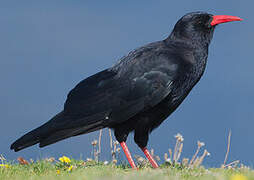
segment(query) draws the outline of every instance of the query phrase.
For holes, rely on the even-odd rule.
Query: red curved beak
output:
[[[214,16],[213,17],[213,21],[212,19],[211,25],[214,26],[218,24],[229,22],[234,21],[240,21],[244,20],[236,16],[222,15],[216,15]]]

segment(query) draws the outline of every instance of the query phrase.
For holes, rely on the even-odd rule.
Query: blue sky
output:
[[[148,43],[166,38],[171,31],[177,20],[186,13],[194,11],[206,11],[213,14],[223,14],[240,16],[245,21],[224,24],[217,27],[209,51],[208,65],[203,77],[180,107],[158,128],[150,135],[149,148],[155,148],[155,153],[161,156],[174,146],[174,135],[179,132],[184,136],[184,144],[183,157],[191,157],[195,150],[197,140],[204,141],[211,156],[205,161],[208,166],[218,165],[224,161],[227,135],[230,129],[232,130],[232,142],[229,160],[239,160],[248,165],[253,166],[254,158],[253,153],[254,145],[253,136],[254,102],[253,43],[254,39],[253,32],[254,25],[252,9],[253,1],[204,1],[200,0],[192,1],[167,1],[163,0],[153,1],[110,1],[100,2],[55,0],[33,1],[10,1],[0,1],[0,92],[1,129],[0,134],[0,153],[9,159],[15,159],[19,156],[36,159],[42,157],[68,155],[76,158],[83,157],[89,157],[91,152],[91,141],[98,136],[98,132],[68,139],[42,149],[35,146],[16,153],[9,150],[9,145],[20,136],[50,119],[53,115],[62,110],[67,93],[81,80],[112,65],[121,57],[136,48]],[[110,156],[107,131],[105,129],[103,139],[103,147],[102,158],[107,160]],[[142,155],[131,135],[127,142],[132,153]]]

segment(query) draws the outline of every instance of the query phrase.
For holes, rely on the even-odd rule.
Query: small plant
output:
[[[112,138],[111,131],[110,129],[109,131],[111,155],[112,157],[111,161],[105,161],[103,162],[99,161],[99,156],[101,152],[101,142],[102,132],[101,130],[98,139],[91,142],[93,149],[92,153],[92,158],[87,158],[86,161],[72,159],[66,156],[62,156],[57,159],[53,157],[42,159],[44,160],[35,161],[31,159],[28,161],[21,157],[18,158],[18,164],[12,164],[8,163],[3,155],[0,155],[0,178],[1,179],[12,179],[10,174],[15,175],[19,170],[21,173],[25,172],[27,176],[33,175],[37,177],[45,175],[50,172],[57,176],[63,176],[66,174],[73,174],[75,173],[86,174],[89,170],[91,174],[95,171],[103,174],[103,171],[109,169],[108,175],[111,173],[112,178],[116,173],[120,172],[121,176],[119,174],[116,179],[129,172],[130,167],[127,163],[117,162],[120,152],[119,143]],[[169,175],[174,174],[178,174],[174,179],[190,179],[205,176],[212,175],[211,180],[218,176],[217,180],[225,179],[230,180],[248,180],[244,173],[253,173],[254,178],[254,171],[248,167],[241,164],[238,166],[240,162],[238,160],[227,164],[227,160],[229,155],[231,134],[231,131],[228,136],[227,149],[223,165],[219,168],[205,169],[202,165],[205,158],[211,154],[205,149],[203,150],[205,143],[197,140],[197,148],[191,158],[181,158],[183,150],[184,137],[179,133],[174,136],[176,142],[172,151],[171,147],[164,155],[164,160],[165,162],[160,165],[160,170],[156,171],[151,171],[151,166],[148,160],[142,156],[136,155],[134,156],[141,171],[137,171],[135,175],[144,174],[151,174],[151,172],[162,173],[161,177],[164,179]],[[155,155],[154,149],[150,150],[152,156],[158,161],[160,161],[159,156]],[[225,176],[219,176],[217,175],[223,172]],[[1,177],[4,173],[4,178]],[[132,176],[131,179],[135,179]]]
[[[10,168],[10,166],[11,165],[7,164],[6,160],[2,154],[0,154],[0,159],[1,163],[0,164],[0,168]]]
[[[2,156],[4,155],[0,155],[0,159],[1,163],[0,164],[0,168],[10,168],[11,167],[8,163],[7,165],[6,159]]]
[[[190,161],[189,162],[189,158],[183,158],[181,162],[180,163],[180,159],[183,149],[183,143],[184,139],[182,135],[179,133],[174,136],[176,140],[175,147],[174,145],[174,149],[173,153],[171,148],[167,151],[169,152],[164,154],[164,161],[165,161],[164,165],[169,166],[184,168],[185,167],[190,168],[199,167],[202,163],[205,157],[210,155],[210,153],[205,149],[203,153],[200,157],[198,155],[202,147],[205,146],[205,143],[198,141],[197,142],[197,149],[192,157]]]
[[[56,163],[56,165],[57,171],[56,169],[57,174],[60,174],[61,170],[60,172],[60,169],[64,171],[70,172],[74,169],[76,169],[76,166],[72,165],[72,162],[70,158],[66,156],[63,156],[59,158],[59,162]]]
[[[117,163],[117,158],[119,157],[120,151],[121,150],[119,146],[119,142],[115,140],[113,140],[112,136],[111,129],[107,129],[109,130],[110,146],[112,159],[112,163],[115,164]]]
[[[226,168],[230,169],[235,168],[239,165],[240,161],[238,160],[236,160],[230,163],[226,164],[227,162],[230,149],[231,137],[231,130],[230,130],[228,135],[227,144],[227,148],[225,156],[224,162],[221,166],[222,169]]]

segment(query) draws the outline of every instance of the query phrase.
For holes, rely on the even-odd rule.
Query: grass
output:
[[[162,162],[159,157],[154,154],[154,150],[151,150],[151,155],[158,161],[162,163],[158,169],[153,169],[145,158],[138,156],[134,156],[139,170],[133,170],[126,164],[116,162],[118,162],[120,150],[118,142],[113,140],[111,135],[111,131],[109,129],[110,145],[111,153],[112,157],[111,162],[99,162],[101,150],[101,141],[102,131],[100,131],[98,139],[91,142],[92,148],[92,158],[88,158],[87,161],[71,159],[65,156],[61,157],[57,160],[53,157],[39,160],[35,162],[32,160],[28,161],[21,157],[16,160],[19,162],[9,162],[0,154],[0,180],[10,179],[15,180],[31,179],[35,180],[46,179],[72,179],[83,179],[87,180],[92,179],[113,179],[125,179],[123,180],[134,179],[146,180],[153,179],[191,180],[249,180],[254,179],[254,170],[239,163],[239,160],[227,163],[230,147],[231,131],[228,136],[227,149],[224,161],[220,168],[211,168],[207,169],[202,166],[202,162],[204,161],[205,157],[211,155],[206,149],[202,150],[205,145],[206,144],[197,140],[197,148],[192,157],[190,158],[180,158],[183,148],[183,143],[184,139],[180,133],[175,136],[176,142],[174,148],[169,148],[168,153],[164,153],[164,161]]]
[[[71,163],[56,162],[52,162],[48,159],[46,159],[24,165],[20,164],[14,164],[8,163],[9,167],[0,167],[0,180],[10,179],[14,180],[31,179],[37,180],[46,179],[72,179],[79,180],[83,179],[87,180],[92,179],[108,179],[112,180],[117,179],[138,179],[142,180],[157,179],[196,180],[200,179],[209,180],[249,180],[254,179],[254,171],[246,167],[232,168],[234,169],[216,168],[206,169],[202,167],[193,168],[180,166],[179,165],[175,166],[166,163],[162,164],[159,169],[153,169],[148,166],[141,166],[138,171],[130,169],[127,165],[122,164],[120,165],[116,165],[112,163],[106,164],[102,162],[88,161],[77,160],[71,159]]]

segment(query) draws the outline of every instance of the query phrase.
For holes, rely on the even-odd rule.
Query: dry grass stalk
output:
[[[206,156],[210,156],[210,153],[205,149],[201,157],[197,157],[193,164],[193,166],[197,167],[201,165],[203,161]]]
[[[160,161],[160,157],[159,156],[155,156],[155,158],[153,158],[157,161]]]
[[[118,141],[114,141],[112,137],[111,129],[109,129],[110,144],[111,154],[112,158],[112,162],[115,164],[117,163],[116,156],[117,158],[117,153],[120,154],[120,148],[117,146],[119,145]]]
[[[183,147],[183,143],[181,143],[179,147],[177,156],[176,157],[176,161],[175,159],[176,163],[180,158],[182,151]]]
[[[116,152],[117,148],[118,143],[119,145],[118,141],[114,141],[114,152]]]
[[[116,161],[117,157],[116,159],[117,156],[117,152],[119,155],[120,151],[120,148],[118,148],[119,143],[117,142],[119,141],[113,141],[112,144],[113,142],[113,146],[111,150],[112,160],[113,164],[115,162],[116,164],[117,160]]]
[[[206,156],[210,156],[210,153],[205,149],[202,156],[200,158],[199,165],[201,165],[203,161]]]
[[[152,157],[154,157],[154,149],[151,149],[150,152]]]
[[[155,160],[160,161],[160,157],[156,155],[155,156],[154,149],[151,149],[150,152],[151,155]]]
[[[99,132],[98,142],[95,138],[95,140],[91,142],[93,148],[92,151],[92,155],[95,161],[98,162],[99,162],[99,158],[101,151],[101,144],[102,132],[102,128]],[[97,147],[98,145],[98,149]]]
[[[174,162],[176,158],[176,154],[179,142],[177,138],[177,140],[174,148],[173,160]]]
[[[198,146],[196,151],[191,160],[189,164],[192,165],[194,162],[201,148],[201,147],[205,145],[203,142],[198,141],[197,143],[197,147]]]
[[[228,136],[227,149],[224,161],[223,166],[226,166],[227,158],[228,160],[228,155],[230,150],[231,136],[231,131],[230,129]]]
[[[228,164],[225,163],[227,162],[230,149],[231,141],[231,131],[230,129],[228,136],[227,149],[225,157],[224,162],[221,166],[221,168],[227,168],[229,169],[234,168],[241,162],[238,160],[234,161]]]
[[[170,158],[168,158],[168,154],[166,152],[164,155],[164,161],[168,163],[172,163],[171,162]]]
[[[115,160],[114,158],[112,161],[113,164],[116,164],[117,162],[116,158]]]
[[[139,166],[145,167],[143,166],[149,166],[149,161],[146,159],[138,155],[134,155],[134,157],[136,160]]]
[[[188,165],[189,159],[187,158],[183,158],[182,161],[182,165],[185,167],[189,166]]]
[[[92,144],[91,142],[93,149],[92,153],[94,157],[94,159],[97,163],[98,161],[98,153],[97,146],[98,142],[99,141],[96,140],[92,141]]]
[[[52,162],[50,163],[55,162],[56,162],[55,158],[53,157],[49,157],[51,158],[45,158],[46,163],[47,162]],[[30,161],[32,164],[34,162],[31,158]]]
[[[1,164],[4,164],[4,160],[5,162],[6,160],[2,154],[0,154],[0,158]]]
[[[108,129],[109,131],[110,143],[110,147],[112,151],[113,148],[113,141],[112,136],[111,129]]]
[[[113,162],[115,158],[115,154],[113,148],[113,140],[112,136],[111,129],[107,129],[109,130],[110,144],[110,146],[111,152],[112,160]]]
[[[170,147],[168,151],[169,151],[169,157],[171,161],[172,159],[172,149]]]
[[[241,161],[238,160],[234,161],[224,166],[224,168],[228,168],[226,167],[231,168],[235,168],[240,162]]]
[[[99,132],[98,145],[98,149],[97,153],[98,159],[99,160],[101,152],[101,143],[102,133],[103,129],[102,128]]]
[[[172,154],[172,149],[170,149],[168,150],[169,154],[169,158],[167,153],[164,154],[164,161],[168,163],[179,164],[181,155],[183,150],[183,141],[184,139],[182,135],[178,133],[179,134],[175,135],[176,141],[176,143],[174,147],[174,151]],[[210,153],[206,150],[205,149],[203,153],[199,158],[198,154],[200,151],[201,147],[202,147],[206,144],[197,140],[197,149],[191,159],[190,161],[188,158],[183,158],[181,162],[181,164],[185,167],[195,167],[200,166],[203,162],[205,157],[210,155]],[[171,161],[172,159],[172,163]]]
[[[176,136],[175,134],[176,142],[174,150],[173,158],[173,162],[177,163],[177,162],[179,159],[182,152],[183,145],[182,141],[183,143],[183,139],[184,140],[182,135],[178,133]]]
[[[199,162],[200,158],[201,157],[197,156],[192,163],[193,164],[189,164],[190,167],[198,167],[199,166]]]
[[[103,129],[101,129],[99,133],[99,137],[98,142],[99,140],[98,145],[99,150],[98,148],[99,153],[101,153],[101,141],[102,133]]]

